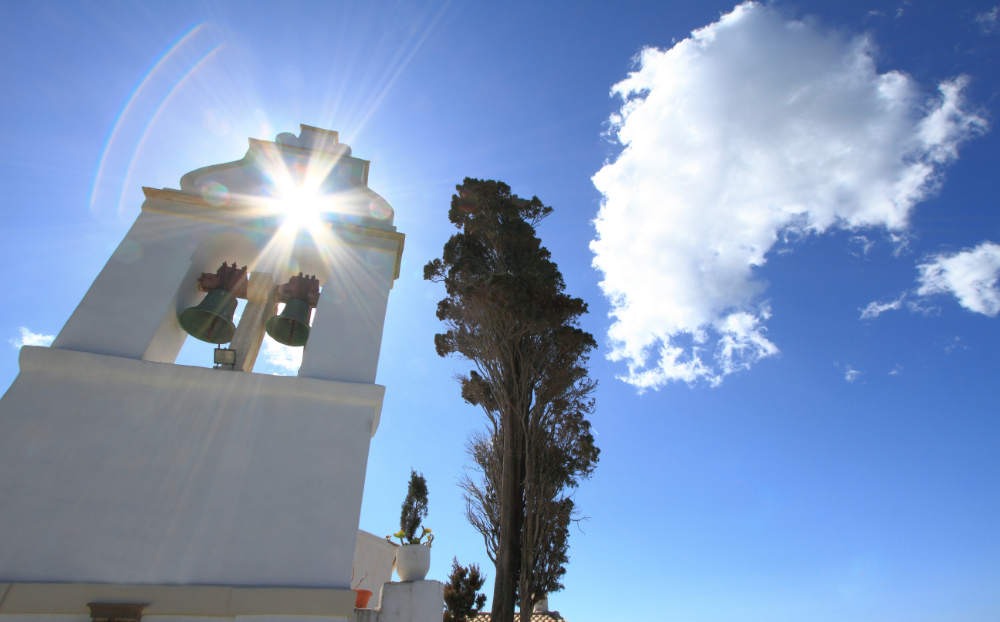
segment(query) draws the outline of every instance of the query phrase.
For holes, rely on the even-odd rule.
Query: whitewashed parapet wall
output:
[[[183,176],[180,190],[147,190],[141,213],[50,348],[23,347],[19,375],[0,401],[0,619],[56,614],[65,622],[86,619],[88,602],[142,602],[145,616],[315,616],[346,620],[354,614],[350,582],[370,439],[377,429],[385,388],[374,384],[389,291],[398,272],[404,237],[394,228],[392,208],[367,186],[368,162],[353,158],[334,133],[304,126],[299,136],[284,133],[274,142],[252,140],[247,156],[235,162],[203,168]],[[249,266],[253,274],[270,274],[275,285],[300,271],[318,276],[322,289],[298,378],[174,365],[186,337],[176,320],[178,312],[202,300],[195,281],[202,272],[214,272],[223,260]],[[300,171],[321,165],[330,173],[317,187],[324,200],[323,234],[280,236],[281,214],[274,211],[274,167]],[[260,334],[259,328],[240,325],[238,332]]]

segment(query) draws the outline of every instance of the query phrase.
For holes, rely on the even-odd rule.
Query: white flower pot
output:
[[[424,579],[428,573],[430,566],[430,548],[421,544],[408,544],[400,547],[396,553],[396,571],[401,581],[419,581]]]

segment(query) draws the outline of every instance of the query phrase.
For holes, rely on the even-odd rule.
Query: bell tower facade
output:
[[[50,347],[22,347],[19,374],[0,402],[0,617],[62,614],[97,620],[93,605],[140,606],[141,615],[212,617],[272,616],[351,617],[355,598],[350,581],[370,441],[378,426],[385,388],[375,384],[387,300],[398,271],[405,237],[394,228],[392,207],[367,186],[369,162],[355,158],[334,132],[302,125],[300,135],[280,134],[275,142],[253,140],[244,159],[196,170],[182,177],[179,190],[146,188],[140,215]],[[252,373],[265,332],[291,347],[305,347],[297,378]],[[176,365],[174,361],[188,337],[227,346],[217,351],[217,369]],[[247,301],[238,320],[232,315],[239,298]],[[130,620],[124,609],[109,617]]]

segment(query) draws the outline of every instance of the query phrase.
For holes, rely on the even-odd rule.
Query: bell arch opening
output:
[[[193,362],[196,355],[188,353],[200,352],[202,348],[196,343],[202,343],[214,350],[214,345],[191,339],[178,320],[179,314],[204,302],[208,293],[199,289],[199,278],[203,273],[215,274],[223,264],[245,267],[255,264],[260,252],[258,244],[246,235],[231,230],[213,235],[203,240],[192,253],[189,268],[180,282],[142,359],[155,362],[176,363],[181,351],[185,350],[184,364],[203,366]],[[241,315],[247,302],[237,298],[234,316]],[[208,361],[213,360],[210,354]]]

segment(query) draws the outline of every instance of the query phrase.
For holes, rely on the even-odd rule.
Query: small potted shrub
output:
[[[396,555],[396,571],[401,581],[417,581],[425,579],[430,567],[430,549],[434,538],[430,528],[421,527],[422,519],[426,517],[428,512],[428,492],[425,477],[412,470],[407,495],[402,505],[400,521],[400,531],[385,538],[390,539],[394,537],[400,540],[401,545]]]

